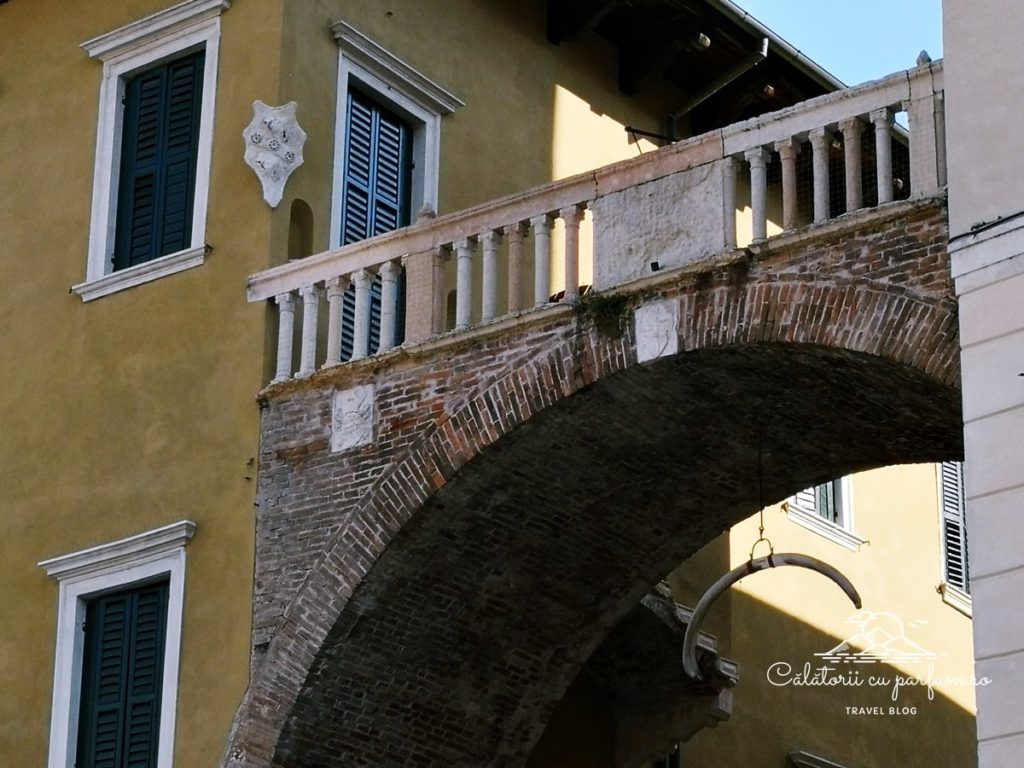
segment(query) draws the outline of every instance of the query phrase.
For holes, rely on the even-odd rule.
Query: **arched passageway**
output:
[[[607,633],[660,578],[703,544],[757,508],[758,437],[761,433],[766,503],[841,474],[885,464],[946,459],[961,456],[957,326],[941,202],[927,201],[886,211],[884,217],[810,232],[760,252],[741,252],[651,279],[605,307],[547,309],[480,331],[326,372],[273,390],[266,398],[262,429],[252,684],[238,711],[224,764],[233,768],[431,765],[522,767],[560,697]],[[337,392],[356,393],[372,441],[335,452],[331,445],[347,423],[332,406]]]
[[[883,464],[948,458],[961,454],[958,391],[911,369],[868,355],[808,346],[767,344],[685,353],[608,377],[536,415],[463,466],[400,531],[358,586],[318,652],[281,736],[274,760],[275,766],[430,765],[522,765],[567,686],[606,634],[660,578],[692,552],[757,508],[758,432],[762,433],[765,500],[774,502],[799,489],[842,474]]]

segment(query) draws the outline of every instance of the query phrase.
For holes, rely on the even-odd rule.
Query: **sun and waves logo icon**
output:
[[[941,655],[930,651],[908,638],[903,623],[895,614],[888,612],[859,611],[846,620],[859,628],[854,634],[828,651],[814,655],[832,664],[852,664],[930,662],[937,660]]]

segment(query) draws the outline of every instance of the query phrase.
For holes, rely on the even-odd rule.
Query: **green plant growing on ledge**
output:
[[[607,294],[597,293],[590,290],[581,297],[578,307],[579,318],[585,323],[589,319],[600,334],[614,338],[620,337],[625,331],[625,322],[628,301],[626,296],[622,294]]]

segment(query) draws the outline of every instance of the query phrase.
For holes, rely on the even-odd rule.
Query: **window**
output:
[[[851,550],[858,551],[865,540],[853,532],[853,517],[852,490],[849,478],[843,477],[801,491],[789,498],[785,505],[787,515],[790,520],[823,536]]]
[[[126,80],[115,241],[112,259],[114,270],[125,269],[189,247],[191,241],[196,159],[204,51],[200,51],[133,75]]]
[[[408,225],[412,169],[412,130],[408,123],[396,114],[355,90],[348,92],[344,132],[345,137],[344,172],[340,194],[342,201],[339,243],[345,245]],[[343,297],[342,350],[341,359],[350,359],[353,349],[355,290],[350,285]],[[368,350],[376,350],[379,341],[381,309],[381,279],[378,275],[370,285],[370,321]],[[395,342],[400,344],[404,323],[400,318],[396,325],[399,336]],[[403,308],[404,302],[400,295],[398,305]],[[405,281],[400,279],[400,294]]]
[[[72,288],[86,301],[202,264],[205,256],[205,233],[219,37],[219,14],[229,7],[229,0],[188,0],[82,44],[89,56],[103,62],[86,281]]]
[[[185,545],[191,540],[196,526],[188,520],[142,534],[38,563],[59,585],[56,650],[48,768],[70,768],[84,765],[172,767],[173,746],[184,585]]]
[[[338,247],[409,225],[414,212],[425,206],[437,209],[437,197],[441,117],[463,106],[463,102],[347,24],[339,21],[332,26],[339,48],[339,88],[336,145],[330,247]],[[351,285],[344,296],[341,359],[350,359],[353,347],[355,292]],[[378,346],[381,308],[381,281],[378,276],[371,284],[371,312],[368,348],[372,354]],[[404,279],[400,277],[396,327],[400,344],[404,325]]]
[[[845,527],[845,507],[841,484],[841,480],[835,480],[799,492],[794,498],[794,503],[802,510],[812,513],[833,524]]]
[[[939,588],[945,601],[970,616],[970,591],[968,546],[965,513],[964,474],[962,462],[943,462],[937,466],[943,563],[943,582]]]
[[[340,244],[345,245],[407,225],[409,221],[409,200],[412,164],[411,151],[411,128],[402,118],[358,92],[350,91],[347,96],[345,127],[345,150],[342,198]]]
[[[82,685],[78,722],[77,766],[121,766],[154,765],[157,760],[168,590],[168,582],[162,581],[96,597],[87,602],[82,669]]]
[[[426,205],[437,211],[441,118],[464,106],[461,100],[344,22],[340,21],[331,26],[339,48],[338,107],[334,178],[335,193],[332,205],[331,248],[337,247],[345,242],[341,237],[348,137],[349,93],[359,93],[406,126],[409,156],[412,164],[407,190],[408,210],[413,213]]]

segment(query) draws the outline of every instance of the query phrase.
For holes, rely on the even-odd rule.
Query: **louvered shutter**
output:
[[[126,82],[116,229],[113,262],[115,270],[129,267],[187,248],[191,243],[200,111],[205,54],[201,51],[136,74]]]
[[[812,487],[798,492],[793,498],[793,503],[802,510],[811,513],[816,513],[817,505],[816,489]]]
[[[839,497],[838,481],[833,481],[800,491],[792,497],[792,503],[798,508],[805,512],[816,515],[837,525],[841,525],[840,514],[841,501]]]
[[[968,548],[965,518],[963,467],[961,462],[943,462],[940,466],[941,511],[942,516],[945,576],[947,583],[969,593],[969,571]]]
[[[90,602],[87,609],[78,741],[77,766],[81,768],[149,768],[156,765],[166,629],[168,586],[165,582],[97,598]]]
[[[409,223],[409,203],[411,172],[411,129],[402,119],[358,93],[349,91],[346,112],[345,170],[342,194],[341,244],[345,245],[394,230]],[[355,303],[354,287],[349,287],[344,297],[341,359],[349,359],[352,353]],[[378,276],[371,284],[369,351],[374,354],[379,343],[381,311],[381,281]],[[398,324],[400,338],[404,321]]]
[[[815,487],[814,491],[816,499],[816,505],[815,509],[818,515],[824,519],[830,522],[838,524],[839,520],[838,509],[836,494],[835,482],[828,482]]]

